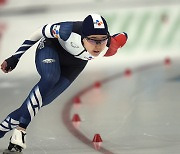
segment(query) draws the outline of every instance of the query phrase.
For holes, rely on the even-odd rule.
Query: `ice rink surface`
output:
[[[171,65],[165,65],[163,61],[158,61],[154,63],[146,63],[142,64],[137,67],[131,68],[129,72],[124,73],[125,69],[115,68],[110,71],[111,75],[101,75],[100,79],[98,74],[82,74],[76,82],[63,94],[50,105],[42,109],[31,123],[27,131],[27,148],[22,152],[26,154],[96,154],[100,153],[105,154],[178,154],[180,150],[180,111],[180,97],[179,93],[180,89],[180,73],[179,68],[180,66],[179,59],[173,59]],[[0,111],[1,115],[0,120],[3,120],[8,113],[18,107],[25,98],[32,86],[36,83],[37,79],[30,80],[27,78],[19,80],[14,78],[7,83],[6,79],[1,80],[1,91],[0,95],[1,101],[1,106]],[[0,151],[6,148],[8,144],[10,133],[0,140]],[[94,146],[93,139],[95,134],[99,134],[103,142],[100,147]],[[85,83],[90,76],[96,76],[96,80],[90,84]],[[76,113],[80,118],[80,122],[72,122],[72,119]]]
[[[38,27],[48,23],[67,20],[80,20],[90,13],[99,12],[106,16],[109,22],[109,29],[112,34],[123,31],[127,32],[129,36],[128,44],[116,55],[106,60],[90,63],[87,67],[72,85],[59,97],[51,104],[43,108],[33,120],[27,130],[27,149],[23,150],[23,154],[179,154],[180,148],[180,75],[180,60],[175,54],[179,55],[179,0],[157,1],[142,1],[144,0],[129,1],[109,0],[90,0],[86,1],[78,0],[81,4],[76,1],[70,6],[71,0],[64,1],[46,0],[37,1],[35,6],[33,1],[18,0],[17,5],[15,0],[11,0],[5,7],[0,9],[0,33],[1,41],[0,62],[10,56],[31,33]],[[34,66],[34,46],[23,57],[14,71],[6,75],[0,72],[0,122],[11,112],[20,106],[29,93],[29,92],[39,79]],[[0,140],[0,153],[7,148],[12,131]],[[93,141],[95,134],[99,134],[103,141],[96,144]],[[173,56],[170,63],[165,65],[164,58],[167,54]],[[163,17],[165,17],[165,23],[162,22]],[[124,52],[126,57],[122,57]],[[133,59],[134,55],[138,58]],[[151,4],[155,2],[156,6]],[[147,61],[145,57],[149,57]]]

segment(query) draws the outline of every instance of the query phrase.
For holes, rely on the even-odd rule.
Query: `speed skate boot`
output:
[[[13,151],[21,152],[23,148],[24,150],[26,147],[26,132],[21,130],[15,129],[14,129],[13,133],[10,139],[10,144],[9,142],[8,150]]]

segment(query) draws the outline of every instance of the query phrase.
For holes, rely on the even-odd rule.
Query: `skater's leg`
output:
[[[0,138],[1,138],[8,132],[19,125],[20,112],[18,108],[17,110],[16,110],[13,112],[8,116],[7,117],[0,125]]]
[[[57,97],[65,90],[66,90],[82,71],[84,68],[86,64],[86,63],[79,66],[75,67],[71,68],[73,67],[68,67],[64,68],[62,65],[61,69],[62,73],[63,74],[58,82],[55,86],[56,87],[52,88],[44,99],[44,101],[43,105],[46,105],[50,103]]]
[[[86,64],[73,68],[66,67],[66,71],[70,72],[68,73],[66,73],[66,77],[61,75],[61,76],[58,81],[57,81],[52,85],[54,85],[51,89],[48,83],[45,85],[49,87],[49,89],[46,94],[46,95],[41,98],[41,96],[40,89],[34,88],[36,92],[35,91],[35,96],[36,96],[38,101],[36,102],[43,102],[41,103],[40,103],[40,107],[38,103],[36,104],[34,104],[36,108],[34,110],[36,111],[31,113],[32,110],[29,110],[30,116],[31,114],[31,119],[28,120],[31,121],[33,117],[38,113],[35,112],[38,112],[40,108],[44,106],[49,104],[50,103],[57,97],[65,90],[69,87],[74,80],[81,72],[84,68]],[[28,126],[28,122],[26,125],[24,120],[21,116],[19,126],[23,128],[25,128]],[[40,74],[42,74],[42,68],[40,69],[39,70]],[[33,99],[33,96],[30,96],[31,100],[36,100],[35,99],[35,98]],[[44,75],[40,75],[42,76]],[[24,102],[23,106],[24,104],[25,104]],[[21,107],[23,108],[25,107]],[[29,108],[31,108],[30,106]]]
[[[44,104],[44,99],[49,92],[58,82],[60,78],[61,72],[59,62],[59,58],[57,53],[53,48],[47,47],[37,51],[36,60],[36,66],[41,78],[37,85],[34,87],[29,96],[26,100],[24,104],[23,102],[22,109],[24,108],[26,109],[26,111],[20,118],[19,122],[20,122],[19,126],[25,128],[27,127],[33,118]]]
[[[5,133],[11,130],[18,125],[20,125],[20,127],[26,128],[32,119],[43,105],[43,100],[46,95],[51,88],[55,86],[55,85],[58,81],[60,77],[60,73],[59,58],[57,53],[52,49],[48,47],[47,48],[43,48],[43,50],[38,51],[38,53],[36,57],[36,62],[37,68],[41,76],[41,78],[39,82],[34,87],[31,91],[29,95],[20,108],[16,110],[7,116],[7,117],[0,125],[0,137],[3,137]],[[48,59],[52,59],[52,61],[45,61]]]

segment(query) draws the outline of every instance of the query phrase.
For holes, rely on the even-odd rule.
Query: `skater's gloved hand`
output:
[[[126,42],[128,37],[126,33],[124,31],[123,33],[117,34],[111,37],[111,41],[109,49],[110,48],[112,50],[117,50],[119,48],[123,47]]]
[[[122,47],[123,47],[126,42],[128,38],[127,34],[124,32],[122,33],[116,34],[112,36],[111,37],[110,44],[109,48],[104,56],[112,56],[116,54],[118,49]]]
[[[19,60],[14,56],[12,56],[8,58],[1,64],[1,68],[4,73],[7,73],[12,71],[16,66]]]

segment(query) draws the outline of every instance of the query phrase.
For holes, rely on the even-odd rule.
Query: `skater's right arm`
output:
[[[1,65],[1,70],[5,73],[11,72],[17,65],[18,62],[23,54],[31,47],[43,37],[48,38],[57,38],[59,37],[59,31],[58,31],[60,28],[60,23],[56,23],[58,24],[48,24],[41,27],[36,31],[27,39],[26,39],[17,51],[10,57],[5,60]],[[56,33],[57,31],[58,33]]]
[[[37,42],[38,42],[43,35],[42,34],[42,28],[39,28],[38,30],[33,33],[33,34],[29,36],[29,38],[25,40],[18,50],[10,57],[5,60],[4,61],[1,65],[1,70],[5,73],[11,72],[16,66],[19,61],[20,57],[32,46]]]

